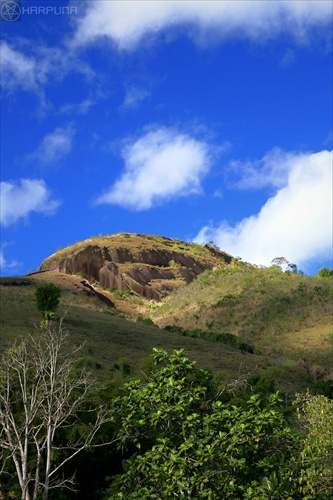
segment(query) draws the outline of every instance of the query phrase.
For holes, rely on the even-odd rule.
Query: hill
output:
[[[219,251],[210,245],[203,246],[195,244],[186,243],[179,240],[150,235],[141,235],[125,233],[92,238],[60,250],[45,260],[40,266],[39,271],[57,271],[69,274],[78,274],[89,281],[98,283],[105,288],[116,289],[122,292],[129,291],[134,294],[158,301],[173,290],[189,283],[205,270],[213,268],[218,265],[227,265],[233,259],[230,255]]]
[[[277,266],[266,268],[251,265],[235,259],[228,267],[218,267],[201,275],[184,289],[177,290],[163,301],[160,306],[150,307],[149,315],[155,323],[164,328],[170,325],[175,325],[200,337],[200,332],[206,332],[206,336],[218,339],[221,334],[235,335],[243,341],[255,346],[257,352],[282,359],[306,360],[327,367],[333,367],[333,352],[332,279],[322,278],[317,276],[311,277],[296,273],[284,272]]]
[[[210,369],[215,373],[223,371],[226,377],[240,376],[240,368],[243,375],[260,372],[266,363],[261,356],[245,356],[238,350],[222,344],[217,347],[202,339],[184,338],[178,334],[161,329],[146,321],[136,320],[123,312],[118,308],[133,312],[138,306],[142,307],[142,302],[137,302],[137,297],[125,295],[121,298],[101,289],[98,295],[81,283],[83,278],[60,273],[54,270],[16,278],[0,277],[1,319],[0,353],[10,346],[18,336],[30,333],[37,334],[41,318],[35,303],[35,293],[37,286],[43,282],[53,282],[61,291],[61,297],[58,316],[65,314],[64,326],[68,331],[71,342],[75,345],[85,343],[82,353],[91,369],[100,380],[117,379],[119,375],[138,373],[144,365],[147,357],[151,355],[153,347],[160,347],[169,351],[184,348],[188,356],[197,361],[198,367]],[[109,305],[100,299],[101,294],[111,299]]]
[[[1,278],[1,326],[0,349],[4,349],[20,334],[31,332],[41,319],[36,309],[34,296],[37,285],[44,281],[51,282],[61,289],[60,315],[67,311],[65,323],[74,344],[85,342],[84,355],[99,379],[104,380],[140,371],[153,347],[161,347],[169,351],[184,348],[187,355],[198,362],[198,367],[211,369],[222,380],[257,377],[271,381],[285,392],[299,390],[317,381],[333,381],[332,279],[304,276],[298,273],[284,272],[277,265],[270,268],[257,267],[233,258],[210,245],[202,246],[156,236],[124,234],[91,238],[60,250],[45,260],[37,273],[17,278]]]

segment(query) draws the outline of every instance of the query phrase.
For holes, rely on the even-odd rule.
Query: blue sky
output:
[[[2,0],[1,45],[1,275],[19,275],[38,268],[43,259],[62,247],[95,235],[128,232],[156,234],[197,242],[213,241],[223,250],[256,264],[269,265],[273,258],[283,256],[310,275],[323,266],[332,267],[332,2],[328,0],[266,1],[102,1],[22,0],[21,4]],[[21,7],[21,17],[15,22],[8,18],[8,8]]]

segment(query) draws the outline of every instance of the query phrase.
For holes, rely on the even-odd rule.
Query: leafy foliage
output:
[[[190,361],[181,350],[169,355],[163,350],[155,349],[155,363],[161,366],[155,373],[151,374],[145,384],[135,380],[125,386],[126,395],[115,401],[116,415],[119,421],[119,446],[123,448],[135,446],[137,450],[127,462],[124,473],[114,484],[111,499],[143,499],[200,498],[214,499],[229,498],[287,498],[297,488],[290,480],[288,465],[296,445],[296,438],[287,426],[281,413],[278,409],[279,399],[277,394],[271,396],[266,407],[262,407],[259,396],[252,396],[244,408],[233,405],[223,404],[219,399],[209,372],[195,369],[195,363]],[[275,490],[279,496],[267,496],[265,490]]]

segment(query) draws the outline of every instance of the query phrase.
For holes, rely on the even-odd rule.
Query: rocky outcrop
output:
[[[45,260],[40,267],[38,271],[57,271],[69,274],[79,274],[91,283],[97,283],[105,288],[116,289],[123,292],[128,290],[135,294],[158,301],[176,288],[188,284],[206,269],[211,269],[219,265],[227,265],[231,260],[231,256],[210,246],[202,247],[167,238],[156,237],[148,235],[134,235],[127,233],[105,237],[95,238],[77,244],[60,251]]]

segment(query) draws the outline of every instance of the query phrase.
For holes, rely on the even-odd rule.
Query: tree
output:
[[[291,273],[296,274],[298,271],[297,265],[293,263],[288,263],[288,271]]]
[[[143,500],[154,499],[195,498],[217,500],[222,498],[245,499],[298,497],[294,485],[290,480],[289,465],[295,446],[294,435],[286,425],[283,416],[278,410],[278,395],[271,396],[267,405],[263,407],[258,396],[252,396],[244,408],[222,403],[214,386],[211,375],[205,371],[196,369],[194,365],[180,350],[169,355],[163,350],[155,349],[154,359],[159,369],[150,375],[145,383],[133,381],[125,385],[125,396],[115,399],[114,411],[119,423],[119,446],[128,447],[133,453],[131,458],[126,462],[124,474],[116,481],[111,492],[111,499]]]
[[[276,265],[280,266],[285,265],[286,267],[289,263],[288,260],[284,257],[275,257],[271,262],[272,265]]]
[[[71,487],[74,483],[74,477],[66,479],[60,478],[58,474],[62,466],[83,450],[95,446],[94,439],[103,424],[110,420],[106,409],[102,407],[98,410],[88,401],[94,385],[86,370],[75,371],[77,355],[81,347],[73,348],[68,346],[68,336],[64,333],[61,320],[57,328],[47,324],[42,333],[38,332],[38,339],[30,336],[13,345],[3,357],[0,367],[0,474],[9,473],[8,464],[13,463],[21,492],[21,500],[36,500],[41,491],[43,500],[48,500],[50,487]],[[70,437],[66,442],[63,437],[64,428]]]
[[[325,278],[328,278],[333,277],[333,270],[330,269],[326,267],[324,267],[320,269],[318,273],[318,276]]]
[[[53,315],[57,308],[59,303],[61,293],[60,289],[56,287],[53,283],[44,283],[38,286],[36,290],[35,296],[37,308],[42,314],[45,320],[50,319]]]

